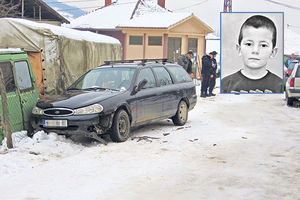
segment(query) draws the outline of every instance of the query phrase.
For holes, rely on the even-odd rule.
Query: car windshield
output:
[[[104,68],[99,67],[101,68],[94,69],[90,71],[81,77],[73,84],[67,89],[70,90],[97,90],[101,89],[118,90],[128,90],[132,81],[132,78],[135,71],[135,68],[118,67]]]

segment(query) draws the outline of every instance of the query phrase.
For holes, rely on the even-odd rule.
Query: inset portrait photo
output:
[[[283,93],[283,12],[273,12],[253,13],[248,12],[236,13],[232,12],[230,13],[221,13],[221,88],[221,93]]]

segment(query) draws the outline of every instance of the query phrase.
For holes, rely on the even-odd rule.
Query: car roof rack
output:
[[[130,63],[141,62],[141,64],[144,64],[148,62],[163,63],[165,63],[169,60],[166,58],[161,58],[159,59],[138,59],[124,60],[108,61],[104,61],[104,64],[107,65],[121,63]]]

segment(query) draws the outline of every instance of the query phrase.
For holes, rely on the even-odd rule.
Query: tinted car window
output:
[[[187,82],[192,81],[191,77],[188,74],[182,67],[178,66],[167,66],[167,68],[173,75],[177,82]]]
[[[154,67],[153,69],[157,77],[159,85],[162,86],[172,84],[172,80],[169,74],[165,68],[161,67]]]
[[[156,86],[155,81],[155,79],[151,69],[150,68],[146,68],[141,70],[138,76],[137,83],[137,84],[143,80],[144,79],[148,80],[147,81],[146,85],[142,88],[152,88]]]
[[[113,67],[115,68],[98,68],[90,71],[83,76],[76,82],[71,86],[70,85],[70,89],[82,89],[97,88],[101,88],[118,90],[123,88],[128,89],[130,86],[135,69],[133,68],[117,67]]]
[[[12,66],[10,62],[2,62],[4,63],[0,63],[0,68],[2,71],[3,76],[6,89],[6,92],[10,92],[15,91],[15,87],[14,78],[12,70]]]
[[[28,63],[25,61],[18,61],[20,62],[15,62],[16,77],[18,85],[20,90],[24,90],[27,89],[32,88],[32,83],[28,66]]]

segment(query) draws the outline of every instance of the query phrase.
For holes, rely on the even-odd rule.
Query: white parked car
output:
[[[294,101],[300,99],[300,64],[298,63],[297,63],[292,70],[287,80],[285,85],[286,87],[286,93],[287,105],[292,106]]]

